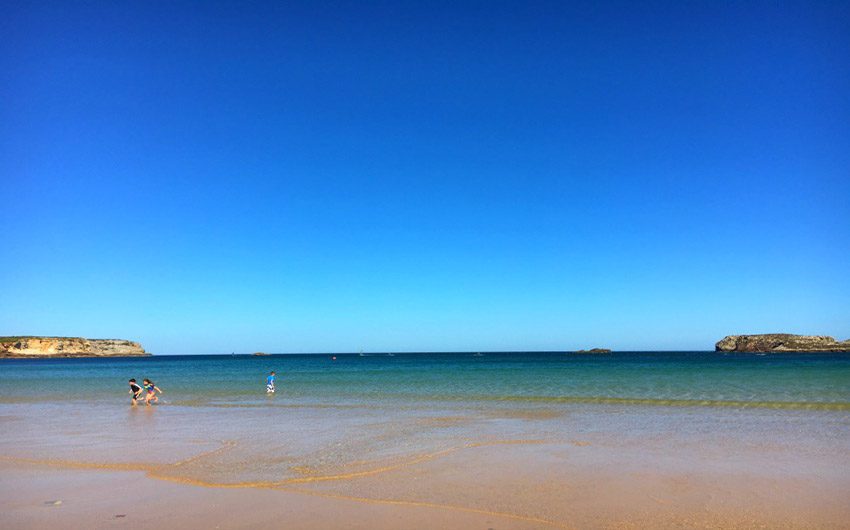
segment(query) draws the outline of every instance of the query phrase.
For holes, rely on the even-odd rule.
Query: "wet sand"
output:
[[[33,417],[0,416],[4,427],[17,426],[18,441],[32,439],[28,447],[6,443],[0,463],[0,528],[110,528],[114,527],[205,528],[459,528],[600,528],[850,528],[849,479],[844,441],[804,433],[789,442],[757,441],[729,430],[711,435],[684,432],[679,436],[594,432],[582,426],[580,414],[554,410],[504,414],[401,416],[380,421],[361,410],[354,425],[344,426],[334,410],[302,410],[303,417],[320,423],[308,429],[296,422],[278,447],[268,448],[268,440],[255,441],[256,433],[225,432],[231,440],[207,441],[182,435],[175,426],[185,419],[177,409],[122,412],[124,417],[170,425],[174,436],[150,439],[139,451],[124,450],[104,433],[60,418],[41,422],[46,431],[38,444]],[[640,423],[644,410],[626,408],[619,413]],[[610,416],[589,408],[586,420],[597,423]],[[60,444],[55,427],[76,443]],[[846,417],[822,416],[816,425],[831,417],[843,426]],[[208,418],[199,415],[191,434]],[[334,434],[327,441],[319,434],[325,430]],[[8,430],[2,439],[9,443],[13,437]],[[757,414],[752,421],[769,421]],[[811,446],[799,445],[810,437]],[[713,427],[724,430],[718,419]]]
[[[718,406],[679,406],[591,403],[463,402],[387,400],[314,404],[270,397],[258,403],[186,401],[151,407],[132,407],[112,401],[7,401],[0,404],[0,528],[109,528],[113,527],[198,528],[483,528],[635,529],[639,528],[850,528],[850,414],[843,410]]]
[[[133,528],[141,526],[147,528],[297,528],[311,530],[334,528],[368,529],[381,528],[539,528],[535,523],[512,520],[506,527],[499,518],[488,514],[331,498],[303,493],[264,489],[234,489],[206,488],[146,478],[142,472],[126,472],[41,469],[28,469],[17,466],[1,465],[0,487],[5,492],[0,505],[0,525],[4,528]],[[61,505],[45,504],[56,500],[62,500]]]

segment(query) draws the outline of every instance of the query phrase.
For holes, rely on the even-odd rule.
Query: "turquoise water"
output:
[[[533,444],[502,447],[495,460],[521,455],[534,465],[556,462],[567,453],[574,464],[648,472],[662,465],[671,472],[692,472],[701,465],[713,473],[752,472],[782,474],[845,474],[850,446],[850,355],[786,354],[763,356],[707,352],[586,354],[559,353],[483,353],[366,355],[283,355],[261,356],[156,356],[144,358],[0,360],[0,462],[62,462],[108,469],[123,462],[147,469],[152,462],[164,465],[150,472],[173,479],[216,484],[278,483],[393,466],[434,453],[458,450],[501,441]],[[151,378],[164,391],[159,407],[129,407],[127,378]],[[391,496],[355,481],[338,483],[339,492]],[[278,393],[267,397],[264,380],[271,369],[278,373]],[[437,500],[440,486],[423,498]]]
[[[335,361],[328,355],[212,356],[155,356],[144,358],[74,359],[0,359],[0,403],[55,402],[126,403],[127,378],[150,378],[165,391],[163,398],[167,403],[181,405],[259,405],[271,403],[265,394],[265,377],[271,369],[278,373],[278,398],[292,404],[364,405],[373,404],[421,405],[462,403],[490,407],[555,403],[622,404],[669,406],[747,407],[850,410],[850,354],[722,354],[711,352],[626,352],[607,355],[582,355],[563,353],[430,353],[379,355],[338,354]]]

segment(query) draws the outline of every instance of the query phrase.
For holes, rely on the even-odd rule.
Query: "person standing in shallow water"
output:
[[[129,381],[129,385],[130,389],[129,392],[131,395],[131,405],[136,407],[137,402],[141,395],[143,389],[139,386],[134,378],[130,378]]]
[[[269,376],[267,378],[267,394],[273,394],[275,391],[275,375],[276,375],[274,371],[271,371]]]
[[[150,406],[151,401],[158,403],[158,397],[156,396],[156,392],[162,393],[161,389],[158,388],[153,382],[148,379],[144,379],[143,383],[146,393],[145,402],[147,406]]]

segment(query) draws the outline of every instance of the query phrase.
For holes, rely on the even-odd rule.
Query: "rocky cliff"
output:
[[[715,344],[715,351],[732,352],[850,352],[850,340],[840,342],[829,336],[811,336],[787,334],[761,334],[757,335],[735,335],[727,336]]]
[[[91,339],[67,337],[0,337],[0,357],[87,357],[110,356],[130,356],[149,355],[138,342],[116,339]]]

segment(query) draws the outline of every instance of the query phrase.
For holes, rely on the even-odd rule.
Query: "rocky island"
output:
[[[604,348],[593,348],[589,350],[579,350],[573,353],[584,354],[607,354],[612,353],[612,350]]]
[[[842,341],[837,341],[831,336],[814,336],[787,334],[757,334],[753,335],[729,335],[715,344],[715,351],[722,352],[850,352],[850,340]]]
[[[0,358],[88,357],[127,356],[142,356],[149,355],[139,343],[120,339],[90,339],[75,337],[51,337],[16,336],[12,337],[0,337]]]

